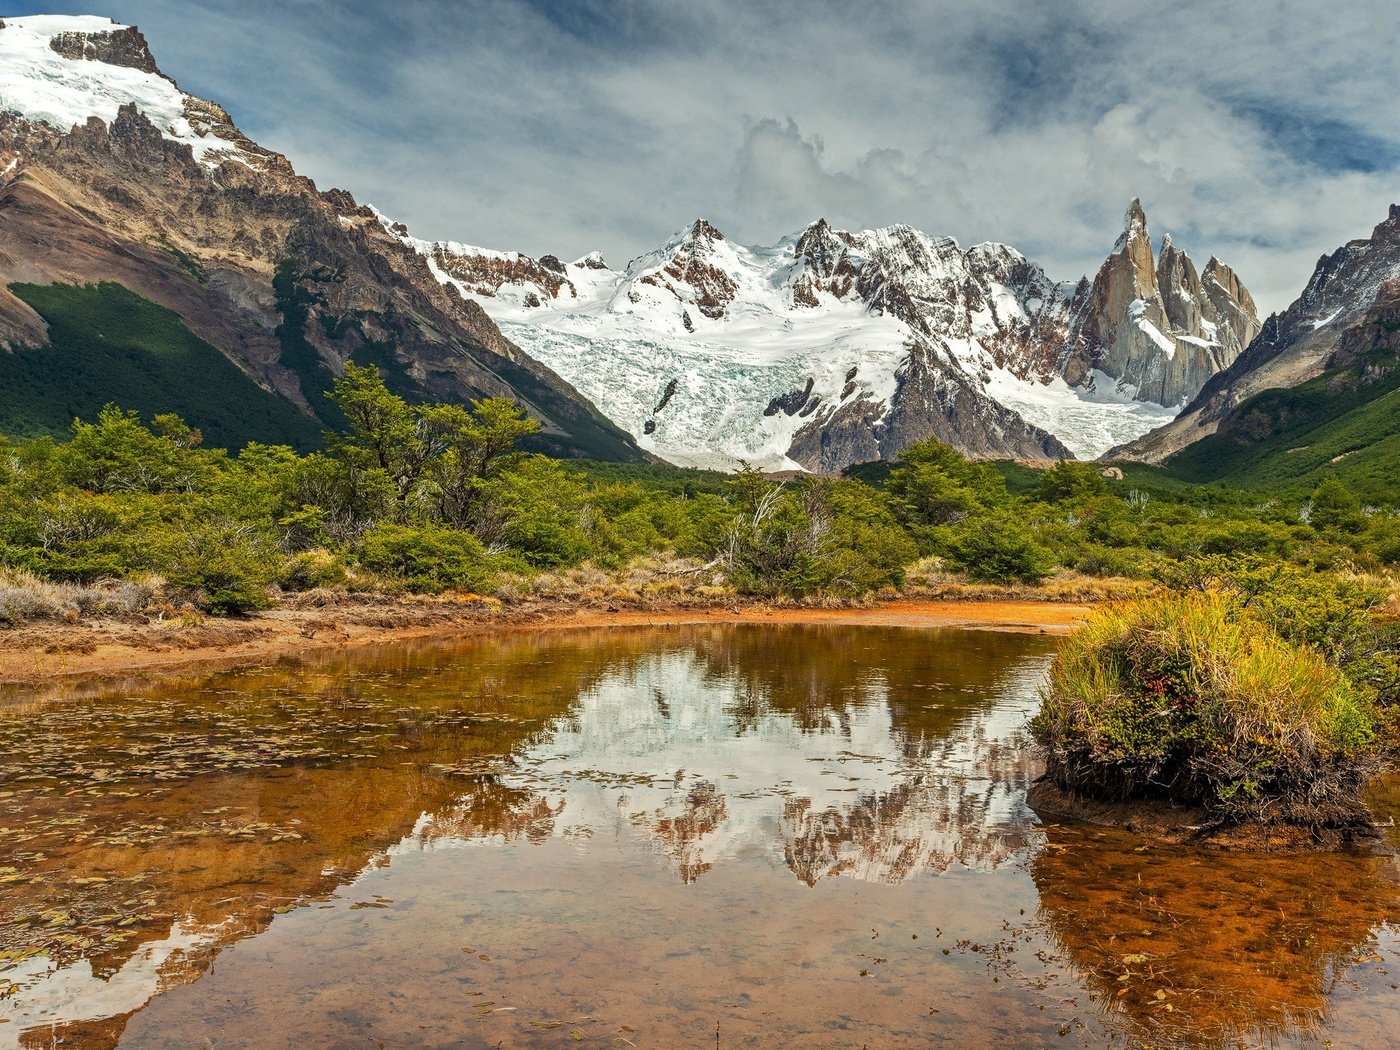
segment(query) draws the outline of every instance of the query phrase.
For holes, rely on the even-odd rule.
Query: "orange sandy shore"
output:
[[[0,630],[0,686],[23,686],[66,682],[82,683],[128,675],[257,664],[331,650],[414,639],[472,637],[490,633],[580,628],[742,623],[831,624],[973,628],[1062,633],[1084,619],[1092,605],[1018,600],[903,600],[856,608],[789,608],[764,605],[619,609],[562,605],[500,607],[483,603],[395,598],[355,598],[329,605],[287,606],[243,619],[206,621],[41,623]]]

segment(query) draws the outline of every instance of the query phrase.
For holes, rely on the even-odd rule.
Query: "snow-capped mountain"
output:
[[[770,247],[740,247],[702,218],[617,272],[595,254],[571,263],[414,238],[386,219],[386,227],[425,256],[439,279],[481,304],[511,338],[566,377],[647,450],[679,464],[728,468],[743,460],[764,468],[831,472],[855,462],[892,457],[923,437],[937,437],[975,456],[1028,458],[1093,457],[1170,420],[1212,373],[1230,362],[1257,328],[1252,301],[1236,277],[1214,259],[1200,278],[1189,258],[1166,242],[1156,268],[1141,206],[1134,201],[1118,245],[1093,282],[1059,285],[1012,247],[989,242],[964,250],[954,241],[901,226],[852,233],[819,221]]]
[[[1391,205],[1388,218],[1375,227],[1370,238],[1353,240],[1320,259],[1304,292],[1283,313],[1269,316],[1257,337],[1229,366],[1210,379],[1175,421],[1113,451],[1114,456],[1158,462],[1229,424],[1238,405],[1266,389],[1294,387],[1337,367],[1349,366],[1393,333],[1393,317],[1400,302],[1400,205]]]
[[[11,283],[88,286],[111,281],[174,312],[188,330],[234,364],[245,381],[230,397],[273,404],[280,414],[265,413],[261,440],[289,440],[289,419],[304,433],[325,421],[326,389],[348,359],[380,366],[392,387],[409,397],[460,402],[485,396],[516,397],[544,424],[536,447],[563,454],[642,459],[642,452],[557,375],[508,341],[479,306],[441,284],[425,258],[385,231],[376,214],[342,190],[320,191],[282,156],[260,147],[239,131],[220,105],[188,94],[160,72],[139,30],[97,17],[35,16],[0,20],[0,352],[0,383],[8,366],[24,372],[21,354],[41,354],[49,342],[49,324],[8,288]],[[145,413],[182,410],[169,390],[155,389],[144,403],[127,405]],[[58,375],[48,396],[71,418],[75,404],[71,387]]]
[[[1161,425],[1248,341],[1256,323],[1248,294],[1229,270],[1213,260],[1202,272],[1168,243],[1155,260],[1140,206],[1130,209],[1124,236],[1093,282],[1059,285],[1012,247],[987,243],[970,248],[902,226],[846,233],[819,221],[769,247],[740,247],[702,219],[616,272],[594,253],[571,263],[418,238],[341,190],[320,191],[285,159],[248,139],[218,104],[191,96],[160,72],[139,30],[95,17],[36,16],[0,21],[0,283],[118,283],[167,308],[257,384],[316,420],[325,408],[324,389],[347,359],[374,360],[405,395],[452,401],[495,394],[518,397],[545,424],[541,447],[576,455],[637,457],[641,448],[678,463],[727,468],[740,463],[831,472],[858,461],[892,457],[918,440],[935,436],[975,456],[1038,459],[1096,455]],[[0,345],[30,349],[47,343],[47,324],[32,308],[0,286]]]

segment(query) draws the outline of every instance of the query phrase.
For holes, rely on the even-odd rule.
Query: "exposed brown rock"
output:
[[[96,117],[66,133],[0,114],[0,157],[19,161],[0,187],[0,282],[71,283],[115,281],[178,313],[191,331],[223,352],[257,382],[313,413],[298,375],[282,363],[273,275],[279,263],[289,259],[315,298],[304,333],[330,372],[339,372],[348,356],[371,341],[388,348],[404,374],[427,397],[461,402],[485,396],[517,397],[544,423],[546,438],[568,448],[573,427],[600,428],[624,449],[631,444],[560,378],[507,341],[478,305],[439,283],[422,259],[342,190],[321,193],[282,157],[252,145],[215,104],[191,99],[189,111],[243,151],[213,167],[195,161],[189,146],[166,138],[134,105],[124,106],[109,126]],[[0,298],[0,341],[18,345],[42,342],[42,324],[7,293]]]
[[[1135,390],[1137,398],[1166,405],[1181,404],[1195,396],[1211,377],[1229,365],[1258,333],[1260,327],[1250,295],[1232,271],[1212,257],[1203,279],[1188,256],[1164,237],[1158,258],[1154,259],[1146,217],[1139,201],[1133,201],[1126,215],[1124,233],[1094,279],[1076,329],[1069,334],[1074,348],[1063,374],[1081,381],[1095,368]]]
[[[159,72],[144,35],[134,26],[99,32],[60,32],[51,37],[49,45],[52,50],[68,59],[95,61],[118,66],[133,68],[149,73]]]

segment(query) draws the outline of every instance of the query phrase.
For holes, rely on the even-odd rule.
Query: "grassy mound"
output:
[[[1054,664],[1033,729],[1047,756],[1047,777],[1063,790],[1101,801],[1159,799],[1205,807],[1214,818],[1345,827],[1370,823],[1359,791],[1374,766],[1375,738],[1371,706],[1355,694],[1344,675],[1311,649],[1290,644],[1264,624],[1246,617],[1231,599],[1210,592],[1160,596],[1102,610],[1066,642]]]

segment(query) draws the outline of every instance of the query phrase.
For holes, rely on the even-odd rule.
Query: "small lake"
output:
[[[1400,870],[1392,857],[1231,855],[1158,845],[1125,833],[1041,822],[1024,798],[1039,769],[1025,729],[1056,640],[1033,634],[886,627],[710,626],[553,632],[353,651],[268,668],[190,676],[70,699],[12,699],[0,707],[0,1048],[595,1047],[1259,1046],[1388,1046],[1400,1028]],[[1400,780],[1388,778],[1375,791],[1382,818],[1400,813]]]

